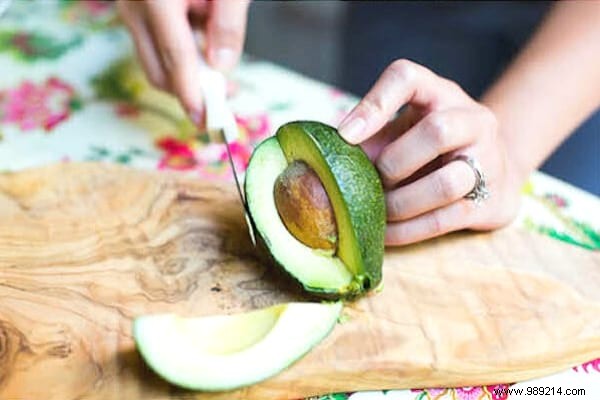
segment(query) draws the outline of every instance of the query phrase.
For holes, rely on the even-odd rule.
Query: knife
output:
[[[201,89],[205,105],[206,125],[209,134],[216,134],[219,140],[224,143],[227,153],[229,162],[243,209],[247,227],[253,245],[256,246],[255,226],[249,212],[249,210],[230,149],[229,142],[237,138],[239,134],[237,124],[233,114],[227,103],[226,94],[226,80],[223,74],[216,70],[211,68],[201,60],[200,65],[200,77],[202,84]]]

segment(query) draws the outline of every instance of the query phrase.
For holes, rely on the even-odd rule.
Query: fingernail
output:
[[[366,121],[361,117],[354,117],[356,118],[351,118],[342,122],[338,130],[341,136],[347,141],[351,143],[356,144],[360,141],[361,137],[366,125]]]
[[[230,48],[220,48],[215,51],[213,59],[215,66],[219,69],[227,69],[232,68],[236,60],[235,52]]]
[[[203,110],[197,111],[199,110],[193,110],[189,112],[189,116],[195,126],[200,126],[203,122],[204,113]]]

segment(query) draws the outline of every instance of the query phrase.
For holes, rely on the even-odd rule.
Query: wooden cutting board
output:
[[[88,164],[67,164],[0,176],[0,398],[13,400],[52,399],[289,399],[329,392],[371,389],[471,385],[518,381],[548,374],[600,356],[600,255],[513,228],[490,234],[456,234],[418,245],[388,251],[385,259],[383,291],[346,306],[346,321],[308,355],[280,375],[254,387],[227,394],[195,394],[171,387],[147,369],[135,351],[131,335],[131,318],[145,313],[174,312],[190,316],[243,311],[279,302],[302,299],[302,295],[257,257],[247,238],[239,202],[232,187],[174,175],[143,172],[112,166]]]

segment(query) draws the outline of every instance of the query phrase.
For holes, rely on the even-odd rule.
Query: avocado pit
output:
[[[276,207],[280,217],[288,231],[298,240],[311,248],[327,250],[336,250],[337,244],[338,232],[333,208],[327,193],[321,181],[315,171],[303,161],[293,161],[277,178],[274,188],[274,196]]]

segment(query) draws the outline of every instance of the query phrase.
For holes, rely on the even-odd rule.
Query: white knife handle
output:
[[[238,138],[238,133],[237,124],[233,115],[227,104],[226,93],[226,89],[227,83],[224,75],[220,72],[211,68],[201,59],[199,72],[201,83],[201,89],[205,105],[206,113],[206,122],[208,131],[214,131],[223,129],[226,138],[228,142],[232,141]]]

